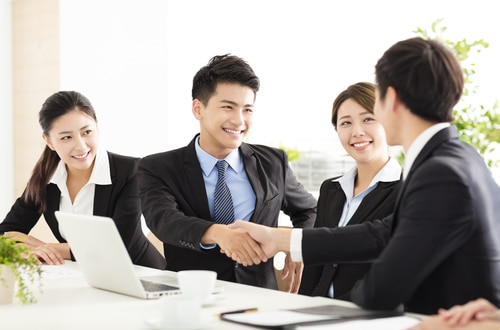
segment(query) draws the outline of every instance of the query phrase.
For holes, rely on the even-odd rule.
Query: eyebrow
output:
[[[228,103],[232,105],[238,106],[238,103],[230,100],[222,100],[219,102],[224,103]],[[255,105],[251,104],[247,104],[242,107],[252,107]]]
[[[367,111],[360,113],[360,115],[372,115],[372,113],[368,111]],[[340,120],[345,118],[349,118],[353,116],[349,114],[350,115],[346,115],[339,118],[337,119]]]
[[[64,135],[73,133],[73,131],[62,131],[57,133],[59,135]],[[90,127],[90,125],[86,125],[84,126],[79,129],[80,131],[83,130],[84,130]]]

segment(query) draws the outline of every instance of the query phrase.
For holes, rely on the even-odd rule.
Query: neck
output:
[[[427,129],[432,126],[436,124],[436,123],[424,119],[415,115],[408,111],[400,126],[405,128],[402,133],[401,138],[401,144],[406,154],[410,147],[418,136]]]

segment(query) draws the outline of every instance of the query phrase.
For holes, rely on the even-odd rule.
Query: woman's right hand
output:
[[[500,310],[495,306],[485,299],[481,298],[469,302],[464,305],[458,305],[446,310],[443,309],[439,311],[439,315],[451,326],[458,325],[463,325],[468,323],[472,320],[476,320],[481,321],[487,320],[500,321]]]
[[[64,256],[65,254],[69,255],[69,248],[68,244],[64,243],[54,243],[52,244],[48,244],[40,245],[36,247],[31,247],[30,249],[33,255],[34,255],[42,262],[44,262],[49,265],[59,265],[64,264]],[[65,251],[67,248],[67,254]]]

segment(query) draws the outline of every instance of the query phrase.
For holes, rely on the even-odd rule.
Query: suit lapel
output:
[[[254,211],[252,218],[260,218],[260,214],[263,208],[263,204],[265,193],[263,186],[260,181],[258,175],[259,171],[259,167],[257,164],[257,159],[253,156],[254,152],[244,142],[240,147],[240,152],[246,173],[255,195],[256,199]]]
[[[405,180],[404,181],[397,198],[395,206],[395,210],[393,220],[392,233],[396,229],[397,222],[400,205],[402,198],[405,194],[406,188],[411,183],[412,177],[421,165],[431,156],[433,151],[443,143],[452,139],[458,139],[459,136],[456,127],[452,126],[451,127],[445,128],[439,131],[425,144],[423,148],[418,155],[412,165]]]
[[[325,226],[333,227],[338,226],[343,210],[346,201],[346,197],[344,192],[341,187],[339,181],[332,181],[327,184],[326,191],[321,193],[318,202],[327,206],[326,209],[321,210],[317,210],[323,214],[318,213],[317,220],[320,226],[327,225]],[[331,219],[336,219],[330,223]]]
[[[197,135],[190,143],[187,147],[183,162],[183,167],[188,183],[187,187],[184,188],[189,191],[188,194],[193,200],[192,206],[199,214],[201,218],[207,219],[211,219],[211,216],[203,178],[202,171],[199,161],[196,155],[195,146]]]
[[[93,207],[93,214],[100,216],[108,216],[108,212],[109,202],[111,198],[112,189],[113,185],[116,181],[115,180],[116,172],[115,165],[113,161],[112,157],[109,152],[107,153],[108,157],[110,166],[110,175],[112,184],[108,185],[95,185],[95,193]]]
[[[376,188],[370,193],[364,197],[362,201],[360,206],[353,215],[348,224],[354,224],[363,222],[367,219],[371,219],[372,217],[371,215],[379,205],[381,200],[385,199],[385,195],[391,192],[385,189],[392,186],[396,183],[394,182],[379,182]]]
[[[103,216],[107,216],[108,214],[107,209],[111,195],[112,189],[112,185],[95,185],[95,192],[93,208],[93,213],[94,215]]]

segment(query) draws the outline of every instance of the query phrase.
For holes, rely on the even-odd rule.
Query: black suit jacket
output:
[[[220,252],[218,247],[208,250],[200,248],[201,238],[206,230],[213,224],[208,204],[202,172],[195,150],[196,136],[187,147],[148,156],[141,160],[139,168],[142,208],[147,223],[153,232],[164,244],[164,252],[167,262],[167,269],[175,271],[190,269],[205,269],[217,271],[219,279],[268,288],[277,288],[277,284],[272,260],[258,265],[246,267],[237,264]],[[312,227],[316,214],[316,201],[296,179],[288,165],[286,154],[281,150],[259,145],[252,145],[243,143],[239,149],[248,178],[256,196],[256,202],[254,212],[250,221],[268,226],[277,227],[280,209],[289,215],[295,227]]]
[[[344,300],[350,300],[351,289],[357,281],[363,277],[370,267],[370,262],[363,263],[331,263],[320,265],[305,265],[299,293],[314,296],[327,296],[332,280],[334,284],[334,298]],[[392,182],[379,182],[376,188],[365,196],[358,208],[349,221],[348,226],[385,217],[393,212],[396,199],[402,181],[394,181]],[[337,227],[341,217],[346,200],[346,196],[338,181],[331,181],[337,178],[331,178],[323,182],[320,188],[320,195],[318,200],[317,213],[317,218],[315,223],[315,227]]]
[[[162,269],[165,269],[166,263],[164,258],[148,239],[143,234],[140,221],[141,213],[137,171],[139,159],[108,152],[112,185],[96,185],[95,190],[93,215],[111,217],[114,221],[132,259],[135,264]],[[9,231],[17,231],[28,234],[38,221],[41,215],[34,203],[26,203],[21,196],[16,201],[0,226],[0,234]],[[58,242],[67,242],[60,234],[58,223],[54,212],[60,208],[60,192],[56,184],[47,184],[47,211],[43,214],[44,218]],[[105,249],[105,243],[101,243]]]
[[[437,313],[438,308],[446,308],[482,297],[500,307],[500,190],[483,160],[473,148],[459,140],[456,128],[452,127],[439,131],[425,146],[416,159],[401,189],[393,215],[383,221],[378,221],[337,229],[323,229],[316,232],[303,231],[304,262],[324,262],[367,259],[374,257],[383,250],[364,279],[358,282],[352,292],[352,300],[362,307],[370,309],[393,309],[404,303],[405,311],[427,314]]]

